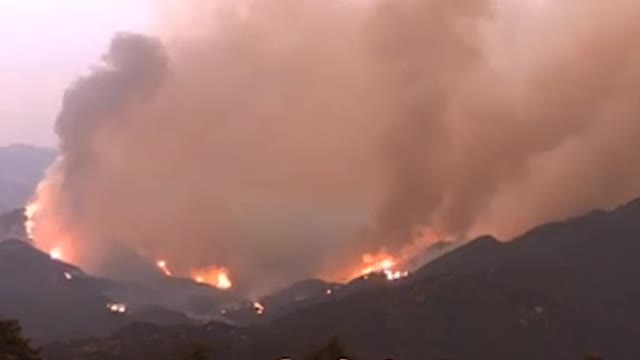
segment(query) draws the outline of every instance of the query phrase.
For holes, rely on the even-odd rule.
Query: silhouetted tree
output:
[[[353,355],[349,354],[342,342],[338,337],[332,337],[326,344],[312,353],[305,356],[303,360],[335,360],[340,359],[357,360]]]
[[[186,351],[184,355],[177,358],[180,360],[208,360],[211,354],[211,350],[208,346],[200,344],[196,344]]]
[[[605,359],[601,356],[596,354],[588,354],[585,356],[585,360],[603,360]]]
[[[0,320],[0,360],[41,360],[40,351],[32,347],[29,339],[23,337],[21,327],[18,321],[14,320]]]

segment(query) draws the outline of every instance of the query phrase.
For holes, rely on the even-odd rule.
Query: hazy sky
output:
[[[0,43],[2,47],[0,59],[0,82],[2,89],[0,100],[0,146],[18,142],[38,145],[53,146],[57,140],[51,128],[60,107],[61,97],[65,89],[74,79],[83,74],[105,49],[113,33],[119,30],[149,31],[153,17],[149,0],[0,0]]]
[[[122,30],[142,32],[152,32],[158,16],[170,4],[184,4],[185,0],[0,0],[0,81],[2,92],[0,99],[0,146],[13,143],[24,143],[48,146],[55,146],[57,140],[52,128],[65,88],[75,79],[86,72],[90,65],[95,63],[99,55],[104,51],[113,33]],[[546,0],[530,0],[529,4],[540,4]]]

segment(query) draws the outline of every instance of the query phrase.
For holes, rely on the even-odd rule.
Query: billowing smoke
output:
[[[78,263],[95,271],[110,272],[103,266],[118,248],[127,247],[153,259],[164,258],[179,271],[210,265],[229,267],[237,282],[258,291],[276,284],[328,271],[365,252],[384,248],[394,252],[415,244],[419,228],[462,239],[486,231],[509,237],[540,222],[622,202],[640,191],[640,169],[636,167],[640,76],[636,63],[640,58],[640,6],[631,0],[457,0],[337,0],[315,1],[285,0],[245,1],[227,0],[209,7],[186,1],[183,23],[169,21],[162,42],[138,35],[117,35],[99,68],[68,90],[57,125],[63,155],[41,186],[35,235],[39,243],[69,238]]]

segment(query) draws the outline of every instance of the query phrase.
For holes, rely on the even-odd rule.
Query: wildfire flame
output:
[[[52,259],[72,262],[77,260],[79,250],[72,240],[80,235],[73,233],[50,209],[52,203],[55,203],[55,193],[47,183],[39,184],[36,198],[25,207],[25,231],[39,249],[48,253]],[[326,277],[335,281],[347,281],[372,274],[381,274],[391,282],[408,276],[409,272],[402,268],[413,256],[431,244],[443,238],[431,228],[420,228],[416,233],[414,241],[392,254],[383,249],[376,253],[368,253],[364,255],[358,265],[341,267],[326,273]],[[208,267],[187,272],[188,276],[197,282],[225,290],[234,287],[228,269],[223,267]],[[169,277],[174,276],[166,260],[162,259],[156,262],[156,266],[164,275]],[[264,307],[253,304],[259,314],[264,312]],[[328,290],[326,295],[331,295],[332,291]]]
[[[337,282],[347,282],[362,277],[367,277],[372,274],[380,274],[390,281],[398,280],[408,276],[409,274],[408,268],[414,268],[426,253],[425,251],[433,244],[443,241],[452,241],[452,239],[440,233],[434,228],[421,226],[412,229],[412,241],[399,248],[392,252],[383,248],[376,251],[366,253],[359,258],[345,266],[339,266],[329,270],[320,275],[320,277]]]
[[[391,281],[400,279],[406,277],[409,273],[406,271],[397,270],[397,260],[392,256],[383,252],[378,254],[366,254],[362,257],[363,267],[356,273],[354,277],[367,276],[371,274],[384,274],[387,280]]]
[[[156,264],[159,269],[167,276],[172,276],[172,272],[168,269],[167,262],[164,260],[158,260]]]
[[[256,301],[256,302],[253,303],[253,306],[257,314],[260,315],[264,314],[265,310],[266,310],[264,306],[260,303]]]
[[[209,267],[191,271],[190,276],[193,280],[201,284],[207,284],[223,290],[229,289],[233,285],[229,275],[229,269],[222,267]],[[166,260],[158,260],[156,263],[157,268],[161,270],[165,276],[171,277],[175,275],[169,268],[169,266]]]
[[[24,211],[25,221],[24,226],[26,234],[36,248],[48,254],[53,259],[71,263],[77,260],[77,249],[72,241],[74,237],[61,221],[56,212],[51,209],[55,199],[54,192],[49,183],[43,182],[38,185],[36,194],[33,200],[27,204]]]
[[[62,252],[60,249],[56,247],[49,252],[50,257],[55,260],[62,260],[63,256]]]
[[[191,276],[196,282],[213,286],[217,288],[225,290],[231,288],[233,285],[230,279],[228,269],[219,267],[211,267],[209,268],[197,269],[191,272]]]
[[[25,230],[27,235],[30,239],[34,239],[35,235],[35,217],[39,209],[39,205],[35,202],[30,202],[25,208],[24,214],[26,218],[25,225]]]

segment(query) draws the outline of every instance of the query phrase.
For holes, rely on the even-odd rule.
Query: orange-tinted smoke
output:
[[[201,264],[225,264],[234,276],[234,282],[258,291],[352,263],[363,255],[384,249],[396,258],[415,242],[415,228],[428,227],[447,238],[465,238],[480,232],[496,232],[507,237],[543,221],[621,202],[639,192],[640,172],[635,165],[639,109],[635,100],[639,75],[634,64],[638,58],[639,6],[632,0],[551,0],[535,10],[528,2],[509,0],[231,1],[222,0],[209,7],[198,1],[181,3],[179,25],[169,20],[161,48],[153,39],[133,37],[115,43],[106,56],[111,65],[79,83],[67,95],[58,124],[63,157],[55,172],[57,201],[38,220],[59,216],[61,226],[80,245],[79,261],[100,270],[100,257],[114,244],[124,244],[144,254],[163,254],[174,267],[185,271]]]

